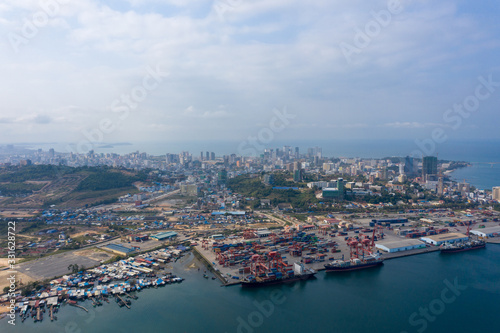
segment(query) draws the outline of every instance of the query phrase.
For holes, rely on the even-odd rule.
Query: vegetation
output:
[[[243,175],[233,178],[228,181],[228,186],[230,189],[247,197],[254,197],[260,199],[271,199],[271,205],[275,206],[280,203],[289,203],[296,209],[307,209],[309,205],[318,202],[313,190],[311,189],[291,190],[293,189],[283,190],[273,189],[272,186],[267,186],[263,184],[259,178],[251,178],[247,175]],[[257,208],[258,202],[253,200],[251,204],[252,208]]]
[[[45,165],[30,165],[28,166],[11,166],[3,168],[0,174],[0,182],[22,183],[26,181],[35,180],[41,181],[52,180],[67,174],[72,174],[78,172],[80,168],[74,168],[65,166]]]
[[[140,180],[140,177],[132,176],[128,176],[120,172],[116,172],[105,170],[99,170],[91,174],[78,184],[75,190],[78,191],[96,191],[113,189],[127,187],[132,186],[133,183]]]
[[[41,189],[44,185],[45,184],[40,184],[26,183],[23,182],[19,183],[6,183],[0,184],[0,194],[4,195],[5,196],[15,196],[29,194],[33,193],[33,191],[37,191]]]

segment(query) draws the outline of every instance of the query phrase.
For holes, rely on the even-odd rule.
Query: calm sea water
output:
[[[463,168],[459,169],[455,171],[451,174],[453,179],[462,183],[465,179],[465,182],[470,183],[480,189],[491,190],[495,186],[500,186],[500,163],[497,162],[496,164],[490,163],[473,163],[471,167]]]
[[[139,300],[133,302],[132,309],[119,308],[114,302],[95,309],[87,302],[90,313],[68,306],[62,308],[57,322],[46,321],[36,324],[29,320],[12,328],[4,319],[0,323],[0,331],[5,332],[121,332],[385,332],[498,332],[497,316],[499,311],[500,287],[498,280],[500,273],[500,245],[488,245],[486,249],[445,256],[433,253],[386,261],[381,268],[335,275],[320,272],[315,280],[249,290],[237,286],[220,288],[218,281],[207,280],[202,277],[203,271],[188,268],[193,256],[186,257],[175,265],[177,273],[187,279],[181,284],[139,292]]]

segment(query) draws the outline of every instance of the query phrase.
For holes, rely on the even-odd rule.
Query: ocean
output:
[[[31,319],[12,327],[5,319],[0,321],[0,331],[5,332],[122,332],[291,332],[389,333],[432,332],[497,332],[500,289],[498,278],[500,274],[500,245],[490,244],[485,249],[450,255],[442,255],[437,252],[384,261],[384,265],[379,268],[336,274],[321,272],[312,280],[255,289],[245,289],[239,286],[221,287],[218,280],[204,279],[200,270],[190,268],[194,257],[190,254],[176,263],[173,271],[186,279],[183,283],[139,292],[139,300],[133,301],[131,310],[120,308],[113,302],[94,309],[89,302],[82,304],[89,309],[89,313],[67,305],[61,308],[56,323],[46,319],[41,323],[34,323]]]

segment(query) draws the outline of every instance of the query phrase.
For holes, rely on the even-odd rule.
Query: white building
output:
[[[395,252],[406,251],[415,249],[424,248],[426,247],[425,243],[421,242],[420,240],[412,239],[404,239],[406,240],[387,242],[382,242],[376,243],[375,247],[386,252],[392,253]]]
[[[457,242],[466,241],[469,239],[466,235],[459,233],[446,233],[444,234],[435,235],[423,237],[422,236],[421,240],[427,243],[432,244],[438,246],[444,243],[453,243]]]
[[[493,200],[495,200],[500,201],[500,186],[496,187],[493,187],[492,190],[492,196]]]
[[[474,234],[481,238],[494,237],[498,236],[500,233],[500,226],[493,226],[495,227],[484,228],[476,230],[471,230],[470,233]]]

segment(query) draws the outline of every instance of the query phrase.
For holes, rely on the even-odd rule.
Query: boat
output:
[[[254,275],[250,275],[242,279],[241,282],[242,287],[257,287],[284,283],[288,283],[296,281],[305,280],[313,278],[316,273],[316,271],[312,269],[305,268],[303,264],[295,263],[293,270],[282,272],[272,272],[265,274]]]
[[[337,272],[350,271],[364,269],[383,265],[383,259],[379,256],[375,254],[370,255],[359,258],[359,257],[352,258],[349,260],[343,261],[345,260],[336,260],[330,263],[324,265],[326,272]]]
[[[440,246],[440,253],[454,253],[461,252],[478,249],[485,248],[486,244],[487,243],[481,240],[473,240],[471,241],[467,241],[455,243],[445,243]]]

